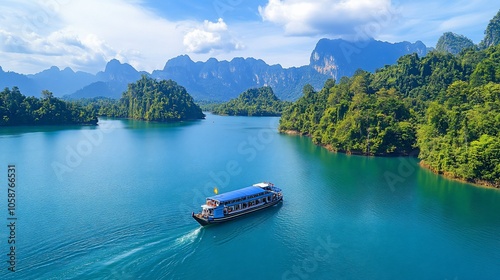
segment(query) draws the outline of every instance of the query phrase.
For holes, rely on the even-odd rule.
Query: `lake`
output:
[[[500,274],[500,190],[478,187],[446,179],[419,167],[415,158],[384,158],[353,156],[331,153],[315,145],[306,137],[277,134],[278,117],[225,117],[208,114],[205,120],[174,124],[150,123],[130,120],[100,119],[98,127],[28,127],[0,128],[0,179],[3,189],[0,193],[0,210],[4,225],[0,231],[0,278],[7,279],[377,279],[497,279]],[[262,181],[270,181],[284,190],[284,204],[227,223],[203,228],[191,217],[191,212],[200,210],[206,196],[212,195],[215,186],[223,193]],[[15,214],[10,216],[8,209],[8,165],[15,165]],[[10,238],[15,240],[15,273],[9,270]],[[8,225],[15,220],[14,238]]]

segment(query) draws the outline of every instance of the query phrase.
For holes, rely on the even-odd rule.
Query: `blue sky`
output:
[[[23,73],[35,73],[54,66],[93,73],[104,69],[106,62],[114,58],[132,65],[137,69],[150,72],[156,69],[162,69],[167,60],[186,53],[195,61],[205,61],[212,56],[220,60],[230,60],[235,57],[253,57],[262,59],[270,64],[280,64],[286,67],[301,66],[309,63],[309,56],[319,38],[343,38],[351,40],[369,38],[392,42],[421,40],[428,46],[434,46],[442,33],[449,31],[464,35],[478,43],[482,39],[484,30],[489,21],[500,9],[498,2],[489,0],[448,1],[333,0],[202,0],[198,1],[110,0],[1,0],[0,5],[0,64],[4,71],[13,71]]]

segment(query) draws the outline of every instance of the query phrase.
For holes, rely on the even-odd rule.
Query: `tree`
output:
[[[493,46],[483,50],[468,48],[456,55],[435,51],[421,58],[414,54],[401,57],[395,65],[387,66],[372,73],[360,70],[352,77],[343,77],[337,84],[329,82],[317,93],[312,87],[304,86],[304,95],[283,112],[279,128],[280,132],[294,131],[311,137],[314,143],[325,146],[334,151],[374,155],[394,155],[409,154],[417,149],[422,163],[437,172],[472,182],[483,182],[500,187],[499,175],[500,125],[500,46]]]
[[[157,81],[144,75],[137,81],[129,85],[127,91],[123,93],[118,106],[117,114],[112,114],[114,110],[110,110],[111,116],[120,117],[125,117],[142,120],[151,121],[179,121],[186,120],[201,119],[205,117],[199,106],[195,104],[193,98],[189,95],[184,87],[180,86],[172,80],[165,80]]]
[[[42,92],[42,98],[40,99],[33,97],[24,97],[16,86],[11,89],[6,88],[0,94],[0,126],[25,125],[47,125],[70,124],[97,124],[97,118],[95,114],[90,108],[86,108],[82,106],[55,98],[51,92],[46,90]]]

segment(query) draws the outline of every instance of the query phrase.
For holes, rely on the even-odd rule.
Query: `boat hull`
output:
[[[280,197],[278,200],[262,205],[258,207],[252,208],[245,211],[240,212],[232,214],[227,214],[223,217],[219,218],[214,218],[209,220],[199,214],[192,213],[192,216],[200,225],[205,226],[212,224],[222,223],[233,220],[245,215],[261,210],[271,207],[280,203],[283,201],[283,197]]]

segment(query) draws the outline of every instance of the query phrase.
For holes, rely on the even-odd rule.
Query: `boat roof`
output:
[[[247,187],[240,189],[224,193],[209,197],[206,199],[216,200],[220,202],[224,202],[240,198],[246,196],[258,194],[263,192],[265,191],[261,188],[256,186],[249,186],[251,187]]]
[[[270,186],[270,183],[265,182],[261,182],[261,183],[254,184],[253,186],[264,188],[265,187]]]

